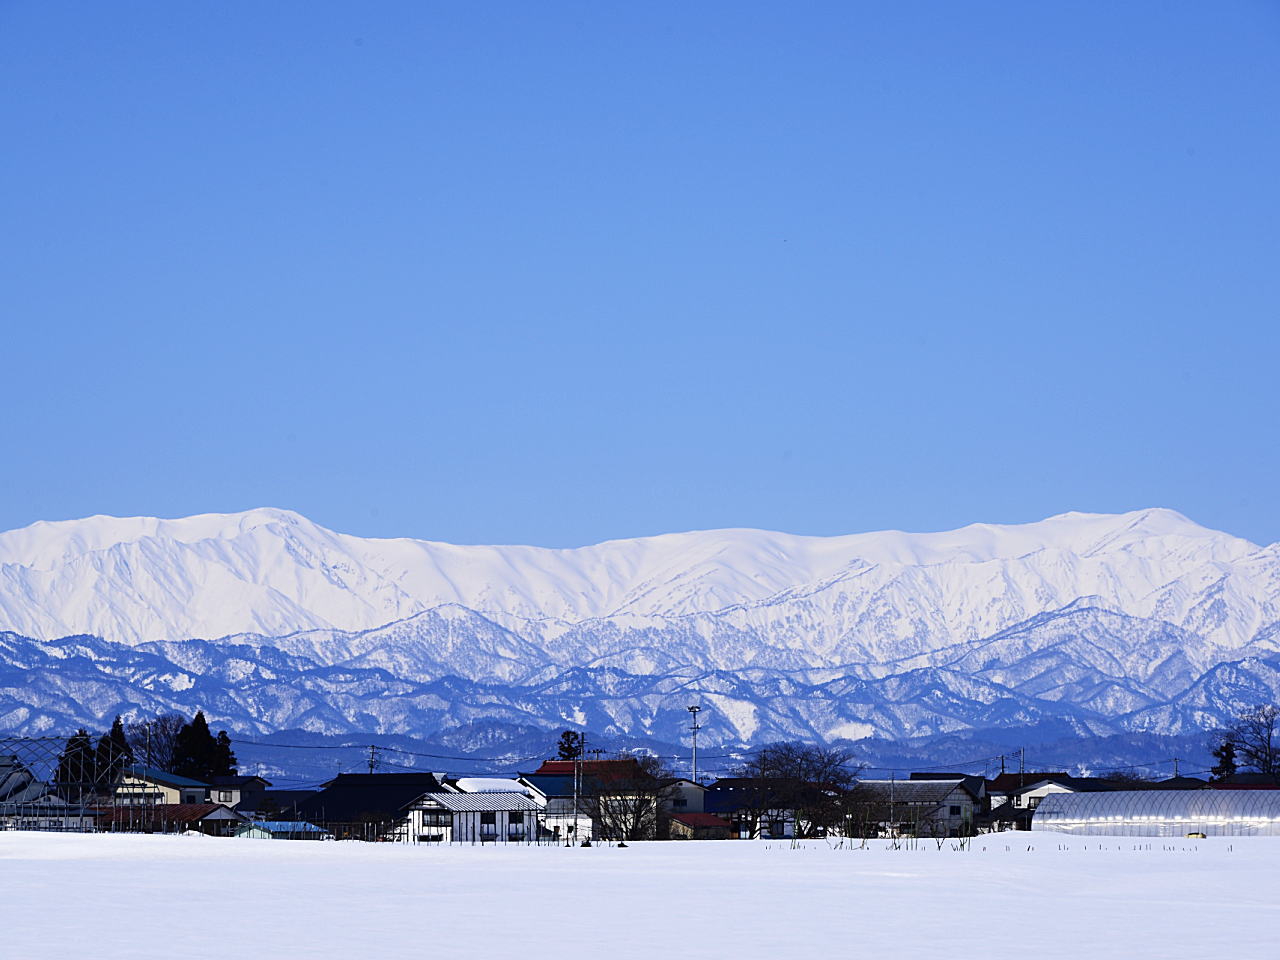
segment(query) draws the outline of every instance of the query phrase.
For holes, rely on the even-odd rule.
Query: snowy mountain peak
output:
[[[1023,525],[978,524],[940,533],[877,532],[824,538],[746,529],[710,530],[614,541],[568,550],[520,546],[463,546],[409,539],[366,539],[332,532],[289,510],[263,508],[235,514],[208,514],[179,519],[93,517],[31,526],[0,535],[0,628],[45,638],[85,632],[128,643],[249,633],[276,637],[307,630],[368,630],[452,603],[503,624],[544,623],[562,631],[585,622],[633,623],[635,619],[713,617],[718,625],[782,636],[796,665],[895,659],[980,636],[1091,595],[1126,613],[1191,623],[1217,645],[1240,646],[1277,617],[1272,602],[1279,583],[1274,556],[1241,539],[1201,527],[1172,510],[1154,509],[1115,515],[1070,513]],[[1210,589],[1219,602],[1206,607]]]

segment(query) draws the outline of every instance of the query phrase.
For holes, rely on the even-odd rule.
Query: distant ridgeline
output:
[[[291,731],[338,738],[361,733],[401,737],[447,752],[492,754],[550,740],[564,727],[589,729],[615,741],[687,745],[688,704],[703,705],[700,745],[725,750],[773,740],[857,741],[880,762],[952,759],[1034,746],[1059,767],[1074,743],[1081,763],[1133,763],[1134,755],[1205,756],[1205,734],[1252,705],[1280,700],[1280,551],[1209,530],[1165,509],[1118,515],[1070,514],[1020,526],[979,525],[941,534],[882,533],[820,539],[746,530],[677,534],[562,551],[527,547],[464,547],[413,540],[365,540],[328,531],[286,510],[175,520],[97,518],[41,524],[0,535],[0,649],[0,732],[65,733],[112,718],[204,710],[211,722],[243,737]]]

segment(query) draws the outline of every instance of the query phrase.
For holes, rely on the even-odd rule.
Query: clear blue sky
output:
[[[348,533],[561,546],[690,528],[753,526],[816,534],[1036,519],[1066,510],[1113,511],[1160,505],[1257,541],[1280,540],[1280,10],[1277,2],[1167,3],[68,3],[0,1],[0,303],[4,312],[1,528],[96,513],[177,515],[283,505]]]

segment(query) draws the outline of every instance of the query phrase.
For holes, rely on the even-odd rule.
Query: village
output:
[[[18,755],[0,753],[0,829],[93,833],[194,834],[220,838],[355,841],[426,845],[542,844],[561,845],[624,844],[654,840],[959,839],[1006,831],[1053,830],[1069,834],[1168,837],[1280,835],[1280,781],[1274,775],[1233,771],[1208,779],[1180,776],[1159,780],[1071,775],[1067,772],[1020,769],[986,777],[956,772],[907,771],[888,778],[865,777],[838,751],[806,744],[776,744],[758,749],[736,775],[709,779],[675,776],[656,758],[645,754],[586,759],[570,733],[567,749],[529,770],[506,776],[452,776],[441,771],[342,772],[313,789],[277,789],[266,777],[229,772],[197,778],[127,759],[97,765],[82,777],[67,775],[67,749],[53,775],[42,780]],[[111,748],[110,735],[99,740],[99,750]]]

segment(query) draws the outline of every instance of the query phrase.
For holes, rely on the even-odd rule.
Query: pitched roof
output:
[[[307,821],[296,821],[255,820],[250,822],[249,826],[257,827],[266,831],[276,833],[284,832],[295,833],[326,833],[323,829]]]
[[[254,775],[235,775],[233,776],[216,776],[209,779],[211,785],[223,787],[235,787],[244,786],[256,781],[266,786],[271,786],[271,783],[264,778]]]
[[[444,789],[432,772],[417,773],[371,774],[339,774],[321,790],[298,802],[293,809],[300,818],[321,823],[348,823],[363,820],[391,820],[400,817],[403,808],[426,793],[441,793]]]
[[[531,774],[519,774],[520,782],[528,785],[547,798],[573,797],[573,780],[572,776]]]
[[[913,781],[962,781],[967,789],[977,798],[985,797],[987,790],[987,780],[982,776],[960,773],[955,773],[911,773],[909,778]]]
[[[470,794],[462,793],[433,793],[422,799],[427,799],[431,803],[453,812],[539,811],[541,806],[521,793],[511,792],[487,792]]]
[[[462,777],[451,782],[462,793],[493,793],[524,792],[524,788],[517,780],[509,778],[485,777]]]
[[[1070,775],[1065,772],[1015,772],[1011,773],[1003,773],[988,781],[988,793],[1007,793],[1016,791],[1042,781],[1068,779]]]
[[[717,828],[730,829],[732,825],[729,821],[712,813],[687,812],[689,813],[672,813],[669,818],[693,828]]]
[[[592,776],[601,782],[608,783],[620,780],[649,780],[653,779],[649,773],[645,771],[636,758],[632,757],[605,760],[585,761],[580,764],[580,769],[583,776]],[[549,775],[574,776],[577,762],[569,760],[547,760],[535,771],[535,775]]]
[[[940,804],[959,789],[975,799],[972,791],[965,783],[963,779],[953,780],[859,780],[852,795],[856,798],[869,796],[877,801],[909,803],[931,803]]]
[[[195,804],[158,804],[113,806],[102,809],[99,819],[105,823],[192,823],[210,819],[229,820],[246,820],[243,816],[224,804],[214,803],[199,803]]]
[[[125,768],[124,773],[140,778],[151,780],[162,785],[183,788],[208,788],[208,783],[177,775],[161,769],[144,765],[132,765]]]
[[[729,813],[748,808],[759,809],[765,808],[788,809],[814,801],[824,796],[825,791],[818,786],[793,779],[779,778],[731,778],[718,779],[708,787],[704,796],[704,809],[710,812]]]

